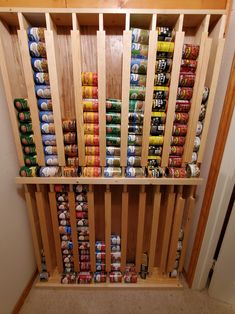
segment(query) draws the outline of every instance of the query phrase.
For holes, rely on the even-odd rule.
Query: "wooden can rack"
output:
[[[190,162],[192,154],[204,85],[208,86],[210,90],[200,148],[198,154],[198,163],[202,163],[215,95],[225,39],[224,34],[226,15],[226,10],[153,10],[131,9],[58,9],[0,8],[0,45],[1,69],[8,107],[20,166],[24,166],[24,159],[21,147],[19,130],[13,103],[14,98],[27,98],[30,106],[39,166],[45,165],[36,99],[34,89],[26,31],[29,26],[42,27],[46,28],[45,35],[52,96],[59,164],[65,167],[65,159],[62,126],[62,119],[76,119],[79,157],[79,166],[85,167],[85,145],[82,100],[81,71],[91,71],[98,72],[99,82],[99,123],[100,145],[100,166],[105,167],[106,145],[105,98],[115,98],[122,99],[121,125],[121,165],[123,172],[127,164],[128,109],[130,82],[130,51],[131,27],[150,29],[150,49],[155,46],[154,36],[157,26],[165,26],[174,27],[176,31],[172,73],[161,166],[165,167],[168,163],[171,134],[173,123],[182,49],[183,43],[191,43],[200,44],[200,51],[183,159],[184,163]],[[107,178],[103,177],[97,178],[78,177],[28,178],[16,177],[16,183],[24,186],[38,270],[41,271],[40,250],[44,248],[48,270],[51,275],[47,283],[37,283],[42,287],[66,287],[60,284],[59,275],[62,271],[62,265],[55,200],[54,184],[84,184],[89,186],[88,202],[91,254],[91,271],[95,271],[95,239],[99,238],[107,242],[112,231],[121,235],[121,266],[123,271],[127,260],[135,260],[137,271],[140,271],[140,261],[142,252],[148,252],[149,260],[149,274],[146,280],[139,279],[132,287],[181,287],[180,278],[169,278],[169,274],[173,269],[177,246],[177,239],[180,228],[184,228],[184,238],[178,272],[182,272],[187,246],[195,201],[196,187],[202,182],[202,178],[173,179],[169,178]],[[147,74],[146,97],[143,130],[143,143],[141,157],[141,167],[147,166],[153,86],[153,73],[149,70]],[[66,285],[70,287],[131,287],[129,284]],[[154,66],[154,58],[149,52],[148,69]],[[73,221],[76,214],[71,212],[71,228],[75,228]],[[106,256],[106,265],[109,265],[110,256]],[[68,201],[72,202],[72,191]],[[75,240],[76,234],[75,229],[72,234]]]

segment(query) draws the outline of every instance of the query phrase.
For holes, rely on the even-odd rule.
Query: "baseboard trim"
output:
[[[31,277],[28,283],[22,293],[20,297],[14,307],[12,314],[18,314],[25,301],[25,300],[29,293],[38,274],[38,272],[36,269],[35,271]]]

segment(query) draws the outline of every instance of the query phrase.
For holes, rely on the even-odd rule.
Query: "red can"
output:
[[[82,72],[82,85],[85,86],[97,86],[98,84],[98,78],[97,73],[93,72]]]
[[[80,255],[89,255],[90,253],[91,252],[87,249],[83,249],[85,250],[80,250]]]
[[[189,111],[191,107],[191,102],[187,100],[178,100],[177,99],[175,108],[176,112],[189,112]]]
[[[88,217],[88,212],[78,211],[76,211],[76,218],[83,219],[83,218],[87,219]]]
[[[171,145],[183,146],[185,143],[185,137],[179,136],[172,136],[171,141]]]
[[[84,123],[98,123],[99,121],[99,114],[96,112],[85,112],[83,113]]]
[[[110,283],[121,283],[122,281],[122,273],[120,272],[111,272],[109,276],[110,280]]]
[[[97,135],[85,135],[85,145],[90,146],[98,146],[99,144],[99,136]]]
[[[100,251],[104,252],[105,250],[105,243],[102,241],[96,241],[95,247],[97,252],[102,252]]]
[[[198,45],[188,44],[184,44],[183,49],[183,53],[182,58],[185,59],[189,59],[196,60],[198,58],[200,46]]]
[[[86,123],[88,124],[84,124],[84,134],[98,135],[99,133],[99,126],[98,124]]]
[[[173,134],[171,135],[180,136],[185,136],[187,133],[187,125],[183,124],[176,124],[174,125],[173,126]]]
[[[90,271],[90,263],[88,262],[81,262],[80,265],[80,270],[85,271]]]
[[[137,283],[137,274],[132,272],[126,272],[124,275],[124,282],[127,283]]]
[[[188,59],[182,59],[181,64],[180,72],[189,73],[195,73],[196,71],[197,66],[197,62],[196,60]]]
[[[64,136],[64,143],[67,144],[76,144],[76,133],[74,132],[67,132],[69,133],[65,133]]]
[[[180,100],[190,100],[192,98],[193,94],[193,89],[190,87],[178,87],[177,94],[177,99]]]
[[[181,168],[167,167],[165,171],[165,175],[168,177],[173,178],[185,178],[187,173],[185,168]]]
[[[91,283],[92,279],[92,274],[91,276],[90,272],[80,272],[78,276],[78,283],[81,284],[87,284]]]
[[[184,151],[184,147],[182,146],[171,146],[170,149],[170,153],[171,155],[182,156]]]
[[[170,167],[181,167],[182,163],[182,157],[175,156],[171,156],[170,158],[169,156],[168,165]]]
[[[82,97],[86,99],[98,99],[98,89],[97,87],[89,86],[82,86]]]
[[[54,186],[54,190],[55,192],[60,193],[68,192],[69,188],[69,185],[63,185],[57,184],[55,185]]]
[[[127,263],[125,268],[125,272],[136,272],[135,264],[133,263]]]
[[[96,260],[98,261],[105,260],[105,252],[96,252]]]
[[[99,146],[86,146],[85,149],[85,155],[87,155],[98,156],[100,153]]]
[[[100,165],[100,157],[98,156],[85,156],[85,160],[86,166],[90,166],[97,167]]]
[[[89,262],[90,260],[90,255],[81,255],[80,253],[79,257],[81,262]]]
[[[83,100],[83,111],[86,112],[84,111],[93,112],[98,112],[98,109],[99,105],[98,100],[90,99],[86,100]]]
[[[182,87],[193,87],[195,82],[195,76],[196,78],[195,74],[181,73],[180,72],[179,81],[179,86]]]
[[[180,123],[185,124],[187,123],[189,118],[189,114],[184,112],[177,112],[179,113],[175,113],[175,118],[174,122],[176,123]]]
[[[94,275],[94,282],[97,283],[102,283],[106,282],[106,273],[104,272],[95,272]]]

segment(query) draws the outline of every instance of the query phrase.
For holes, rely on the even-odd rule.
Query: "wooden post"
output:
[[[124,272],[125,270],[126,265],[127,245],[128,225],[128,212],[129,194],[127,191],[127,187],[128,186],[124,185],[122,195],[122,207],[121,226],[121,271]]]
[[[96,265],[95,246],[95,216],[94,201],[94,197],[93,186],[91,185],[89,185],[89,190],[87,194],[88,204],[88,213],[89,229],[89,233],[90,251],[90,255],[91,271],[94,272],[96,271]]]
[[[105,193],[105,239],[106,257],[106,271],[109,272],[111,271],[111,194],[109,185],[107,185]]]

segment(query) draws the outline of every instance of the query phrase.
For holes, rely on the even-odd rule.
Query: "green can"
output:
[[[37,154],[36,153],[36,146],[35,145],[31,145],[29,146],[24,146],[23,148],[23,152],[27,155]]]
[[[22,111],[24,112],[19,112],[18,115],[18,120],[21,122],[31,122],[31,116],[30,111]]]
[[[120,146],[121,141],[120,138],[120,137],[108,135],[107,137],[106,135],[106,145],[109,146]]]
[[[121,100],[117,99],[106,99],[106,112],[121,112]]]
[[[29,108],[28,104],[27,99],[21,98],[18,98],[14,99],[14,105],[16,110],[20,112],[23,111],[28,111],[29,109]]]
[[[106,116],[106,123],[109,124],[120,124],[121,122],[121,114],[119,113],[107,113]]]
[[[36,166],[37,164],[37,156],[35,155],[33,156],[27,155],[25,156],[24,157],[24,161],[26,166]]]
[[[132,57],[147,59],[148,57],[148,45],[145,45],[137,43],[132,43],[131,48],[131,53]]]
[[[27,146],[27,145],[31,145],[35,144],[34,141],[34,136],[33,134],[29,135],[20,134],[22,135],[20,137],[22,145]]]
[[[33,128],[32,123],[20,123],[20,124],[19,128],[21,133],[31,133],[33,132]]]
[[[117,135],[119,136],[121,132],[121,125],[119,124],[107,124],[106,127],[106,134],[110,134]]]
[[[129,98],[132,100],[143,100],[141,101],[145,100],[145,94],[146,88],[141,86],[130,86],[130,91]]]
[[[37,176],[37,172],[39,168],[40,167],[35,166],[31,167],[24,166],[20,168],[19,175],[23,177],[35,177]]]
[[[144,101],[136,100],[130,100],[129,103],[129,112],[143,112],[144,110]]]

